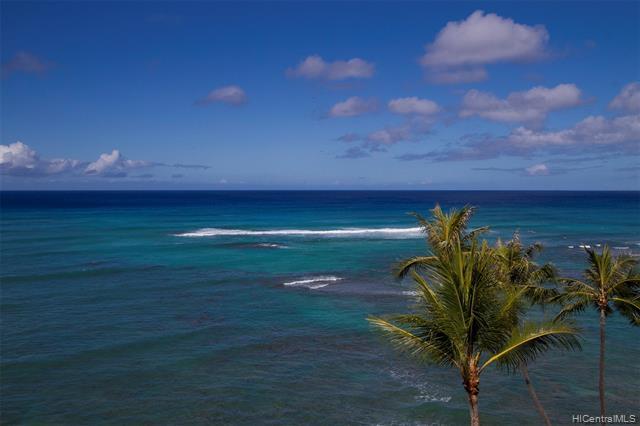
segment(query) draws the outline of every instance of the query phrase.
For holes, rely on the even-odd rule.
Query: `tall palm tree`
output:
[[[503,273],[504,280],[507,285],[524,290],[525,297],[531,305],[537,304],[544,305],[557,295],[556,289],[545,286],[547,282],[554,280],[556,275],[554,268],[549,264],[538,265],[534,260],[535,256],[543,250],[543,246],[539,242],[528,246],[523,245],[517,231],[509,242],[504,243],[499,239],[496,244],[495,253]],[[527,365],[522,363],[519,368],[535,407],[547,426],[551,425],[550,419],[541,403],[531,382]]]
[[[461,239],[450,243],[447,250],[439,251],[435,257],[422,267],[424,277],[414,271],[413,276],[420,291],[420,303],[414,313],[385,319],[370,317],[369,321],[386,333],[399,348],[443,366],[455,367],[459,371],[468,397],[471,425],[479,425],[478,401],[480,376],[492,363],[513,370],[552,347],[573,348],[577,346],[576,331],[571,325],[559,322],[537,323],[521,320],[522,300],[526,291],[503,285],[501,272],[494,252],[486,242],[479,244],[472,238],[468,248],[464,247]]]
[[[603,426],[605,424],[604,417],[606,412],[605,401],[605,335],[606,317],[616,310],[628,319],[631,324],[636,326],[640,325],[640,275],[636,269],[637,261],[627,256],[622,256],[613,257],[609,248],[606,244],[600,255],[594,249],[586,249],[588,266],[584,273],[584,281],[573,279],[561,279],[560,282],[565,285],[564,293],[556,298],[565,304],[564,308],[559,312],[557,318],[562,319],[571,314],[582,311],[590,305],[599,312],[600,326],[599,383],[600,412]]]
[[[403,278],[411,272],[423,270],[436,259],[436,254],[445,252],[456,242],[460,242],[464,248],[468,248],[469,243],[480,234],[487,231],[489,227],[483,227],[467,231],[468,225],[476,209],[468,205],[459,210],[452,210],[446,213],[436,204],[429,221],[417,213],[413,213],[427,237],[428,242],[433,254],[425,256],[415,256],[400,263],[396,269],[396,274],[399,278]],[[538,243],[524,247],[521,242],[517,232],[510,241],[504,245],[499,239],[496,248],[496,255],[504,275],[503,280],[507,285],[516,286],[523,290],[526,297],[531,303],[543,304],[558,293],[554,290],[546,287],[542,284],[555,278],[555,270],[548,264],[540,266],[533,261],[534,256],[542,250],[542,245]],[[526,364],[521,364],[520,370],[535,407],[543,419],[546,425],[550,425],[550,421],[539,399],[531,382]]]

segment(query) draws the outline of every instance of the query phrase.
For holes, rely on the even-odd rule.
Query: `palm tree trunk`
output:
[[[470,412],[470,426],[480,426],[479,414],[478,407],[478,394],[468,393]]]
[[[463,383],[468,395],[470,412],[470,426],[480,426],[478,405],[479,383],[479,374],[477,364],[477,360],[472,360],[469,364],[469,369]]]
[[[537,411],[542,418],[546,426],[551,426],[551,423],[547,414],[538,398],[537,394],[531,383],[529,376],[528,371],[526,364],[521,364],[520,368],[529,392]]]
[[[606,409],[605,408],[605,377],[604,373],[605,367],[605,324],[606,322],[605,311],[602,307],[600,310],[600,348],[599,371],[599,388],[600,408],[601,424],[602,426],[606,425],[605,416]]]

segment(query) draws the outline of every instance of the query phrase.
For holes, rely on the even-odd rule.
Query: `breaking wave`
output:
[[[251,230],[216,228],[204,228],[189,232],[175,234],[175,236],[182,237],[205,237],[228,236],[304,236],[337,237],[346,237],[353,236],[360,237],[377,236],[385,238],[413,238],[421,236],[421,228],[417,227],[403,228],[388,228],[357,228],[335,229],[322,230],[300,229]]]
[[[333,276],[317,276],[294,281],[288,282],[283,283],[284,286],[300,286],[305,287],[311,289],[316,289],[325,287],[332,283],[342,280],[344,278]]]

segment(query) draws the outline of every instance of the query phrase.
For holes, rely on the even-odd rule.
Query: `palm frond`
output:
[[[394,268],[394,274],[397,278],[402,279],[406,277],[410,272],[414,271],[418,271],[422,270],[427,267],[431,264],[436,260],[435,256],[415,256],[404,260],[397,264]]]
[[[589,297],[585,296],[574,302],[569,304],[564,305],[560,312],[555,316],[554,321],[561,321],[570,316],[581,312],[585,310],[594,300]]]
[[[525,296],[530,300],[532,304],[544,305],[550,303],[559,295],[559,291],[555,288],[550,287],[546,287],[539,285],[528,285],[524,286],[525,291]]]
[[[622,315],[629,320],[630,324],[637,326],[640,326],[640,297],[636,296],[635,298],[615,297],[609,298],[614,304],[618,311]]]
[[[532,323],[527,323],[513,331],[509,340],[501,350],[484,362],[480,369],[481,372],[490,365],[496,363],[510,371],[516,370],[521,365],[531,361],[544,352],[551,348],[560,348],[569,350],[580,349],[580,343],[577,337],[578,331],[573,325],[550,322],[538,324]]]
[[[367,320],[387,335],[397,349],[424,360],[434,362],[440,365],[447,366],[457,365],[456,360],[446,346],[446,336],[443,336],[434,330],[428,330],[422,335],[418,335],[381,318],[373,317],[369,317]]]

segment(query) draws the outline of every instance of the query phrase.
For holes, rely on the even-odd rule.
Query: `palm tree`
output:
[[[473,239],[480,234],[487,231],[487,226],[467,231],[468,224],[475,210],[472,206],[466,206],[459,210],[452,210],[446,213],[437,204],[432,211],[432,217],[429,221],[417,213],[413,213],[427,237],[427,241],[435,254],[424,256],[415,256],[400,263],[396,269],[396,276],[402,279],[411,272],[422,270],[435,260],[437,253],[444,253],[454,242],[460,242],[466,249]],[[519,234],[515,233],[511,241],[504,245],[499,239],[496,249],[497,258],[502,268],[505,283],[523,289],[526,297],[531,303],[543,304],[558,293],[554,290],[543,286],[543,282],[551,280],[555,277],[555,270],[548,264],[538,266],[533,260],[534,256],[542,250],[542,245],[538,243],[524,247],[520,241]],[[520,370],[535,407],[543,419],[546,425],[550,425],[550,421],[532,385],[526,364],[521,364]]]
[[[468,397],[471,425],[479,425],[478,401],[480,376],[492,364],[503,366],[511,371],[552,347],[574,348],[578,346],[576,331],[571,325],[561,322],[535,323],[521,320],[522,302],[525,295],[525,289],[505,286],[495,253],[486,242],[479,244],[472,237],[467,248],[460,239],[451,242],[446,250],[438,250],[438,254],[421,267],[425,274],[420,275],[414,271],[413,275],[420,292],[420,303],[414,313],[385,319],[370,317],[369,321],[386,333],[398,347],[414,355],[444,366],[455,367],[459,372]]]
[[[523,245],[517,231],[509,242],[505,244],[498,240],[495,249],[496,256],[502,269],[505,283],[515,288],[524,289],[524,295],[531,305],[537,304],[544,305],[557,295],[556,289],[547,287],[544,284],[555,279],[556,274],[554,268],[549,264],[539,265],[534,261],[534,257],[543,250],[543,246],[538,242],[528,246]],[[550,420],[539,399],[530,379],[527,365],[522,363],[519,367],[530,395],[538,412],[547,426],[551,425]]]
[[[606,412],[605,401],[605,335],[606,317],[616,310],[628,319],[631,324],[636,326],[640,325],[640,276],[635,268],[637,261],[627,256],[612,257],[609,247],[605,245],[600,255],[594,249],[586,249],[588,261],[588,267],[584,273],[584,281],[573,279],[563,279],[559,281],[565,285],[565,290],[557,299],[565,304],[556,319],[562,319],[571,314],[582,311],[590,305],[599,312],[600,324],[599,383],[600,412],[603,426],[605,424],[604,417]]]
[[[487,231],[489,227],[482,227],[467,231],[469,222],[475,211],[474,207],[467,205],[460,209],[453,209],[448,212],[444,212],[438,203],[431,211],[431,219],[429,220],[417,213],[409,213],[415,217],[426,236],[431,253],[426,256],[418,256],[412,257],[401,262],[396,268],[396,274],[399,278],[403,278],[408,275],[411,271],[418,270],[432,262],[437,254],[445,252],[455,243],[460,242],[463,247],[468,248],[469,243],[480,234]]]

